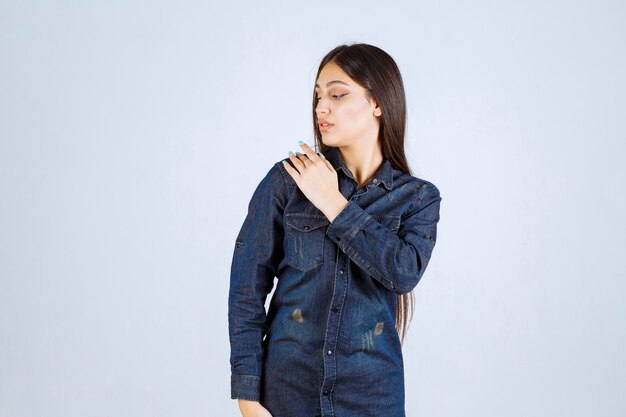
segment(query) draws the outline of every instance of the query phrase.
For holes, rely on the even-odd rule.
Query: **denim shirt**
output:
[[[361,188],[346,166],[337,148],[331,148],[325,155],[338,174],[339,190],[349,204],[331,221],[306,198],[280,161],[274,164],[253,193],[246,217],[236,239],[232,261],[228,305],[231,352],[231,398],[260,401],[274,417],[329,416],[353,416],[404,417],[404,378],[401,345],[395,326],[398,295],[412,290],[423,275],[435,246],[441,197],[436,185],[395,169],[386,158],[373,178]],[[267,294],[272,290],[275,276],[278,280],[267,313],[264,306]]]

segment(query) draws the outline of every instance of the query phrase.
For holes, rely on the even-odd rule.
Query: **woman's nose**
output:
[[[327,114],[328,112],[328,108],[326,105],[322,104],[322,101],[320,100],[317,105],[316,108],[316,112],[318,115],[321,114]]]

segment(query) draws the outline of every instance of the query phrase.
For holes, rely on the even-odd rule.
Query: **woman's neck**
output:
[[[371,146],[354,146],[340,147],[339,150],[346,166],[357,181],[359,188],[368,182],[376,173],[382,164],[384,159],[379,141],[377,141]]]

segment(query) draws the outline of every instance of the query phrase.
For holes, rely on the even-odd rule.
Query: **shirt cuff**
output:
[[[258,376],[233,374],[231,377],[231,399],[240,399],[252,401],[260,401],[260,386],[261,378]]]
[[[338,244],[340,248],[344,249],[345,245],[348,245],[354,237],[371,218],[370,215],[353,201],[349,199],[348,203],[340,213],[335,217],[326,230],[326,235]]]

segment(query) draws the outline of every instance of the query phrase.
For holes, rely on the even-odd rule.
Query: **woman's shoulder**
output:
[[[271,167],[266,172],[264,177],[261,181],[261,184],[273,194],[281,196],[288,196],[296,185],[294,180],[286,170],[282,162],[284,160],[280,160],[273,163]]]
[[[406,218],[418,212],[429,213],[424,215],[435,215],[439,210],[439,204],[442,199],[440,193],[439,188],[430,180],[417,176],[406,173],[402,173],[396,178],[394,178],[393,185],[394,190],[400,193],[393,199],[402,202],[398,205],[402,208],[401,218]]]
[[[289,175],[280,161],[270,166],[262,177],[257,183],[249,203],[250,207],[284,207],[289,199],[290,191],[290,186],[286,177]]]
[[[424,193],[428,193],[440,195],[439,188],[430,180],[424,178],[400,171],[397,171],[393,181],[394,189],[402,187],[407,188],[420,198]]]

